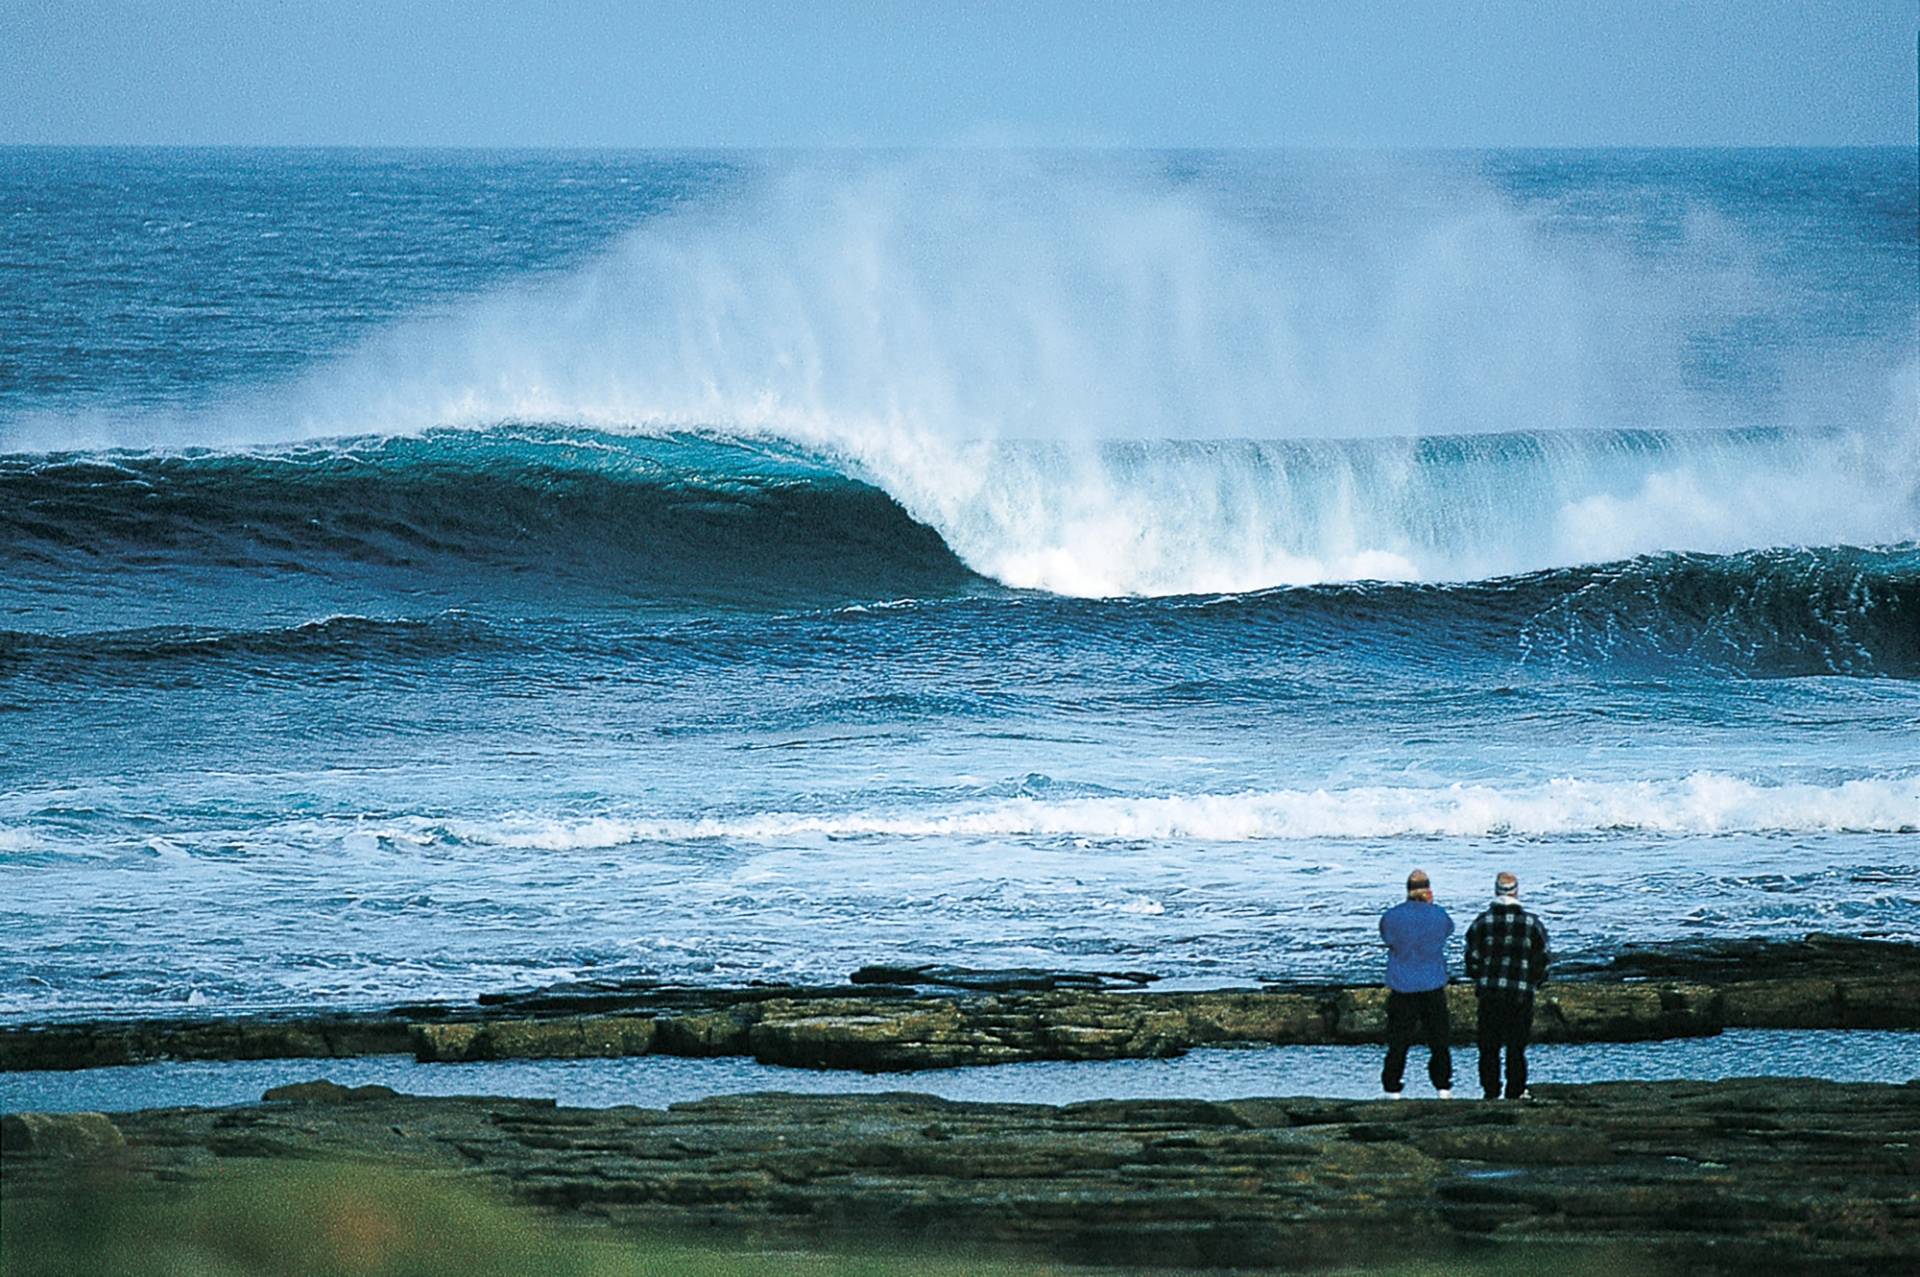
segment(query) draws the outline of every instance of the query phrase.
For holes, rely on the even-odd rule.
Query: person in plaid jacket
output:
[[[1477,1031],[1480,1081],[1486,1100],[1501,1098],[1501,1055],[1506,1055],[1506,1099],[1528,1099],[1526,1048],[1531,1031],[1535,990],[1546,981],[1550,955],[1548,933],[1538,917],[1519,905],[1517,877],[1504,871],[1496,876],[1494,901],[1467,929],[1465,949],[1465,971],[1475,984],[1478,1001]]]

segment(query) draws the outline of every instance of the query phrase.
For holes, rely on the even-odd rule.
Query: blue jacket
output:
[[[1449,982],[1443,946],[1454,930],[1454,922],[1442,907],[1428,902],[1408,900],[1386,911],[1379,922],[1379,931],[1389,950],[1386,979],[1389,990],[1404,993],[1424,992],[1444,987]]]

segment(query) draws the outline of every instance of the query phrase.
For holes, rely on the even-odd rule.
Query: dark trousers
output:
[[[1533,999],[1494,991],[1480,993],[1478,1001],[1477,1034],[1480,1081],[1485,1098],[1494,1099],[1501,1095],[1501,1057],[1504,1049],[1506,1059],[1506,1099],[1515,1099],[1525,1092],[1527,1085],[1526,1051],[1533,1019]]]
[[[1403,1089],[1405,1065],[1409,1049],[1415,1042],[1423,1042],[1429,1049],[1428,1076],[1436,1090],[1451,1089],[1452,1066],[1449,1042],[1450,1028],[1445,992],[1443,988],[1419,993],[1389,992],[1386,1009],[1388,1049],[1382,1076],[1382,1089],[1396,1095]]]

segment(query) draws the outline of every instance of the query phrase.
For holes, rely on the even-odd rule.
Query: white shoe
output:
[[[1404,1092],[1398,1091],[1383,1092],[1384,1098],[1390,1100],[1402,1100],[1404,1097]]]
[[[1440,1100],[1450,1100],[1454,1097],[1451,1089],[1438,1089],[1436,1092],[1436,1098]]]

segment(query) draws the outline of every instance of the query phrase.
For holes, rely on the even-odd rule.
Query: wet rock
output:
[[[655,1039],[656,1025],[650,1017],[592,1016],[462,1023],[421,1024],[413,1026],[412,1043],[416,1060],[424,1062],[451,1062],[521,1058],[610,1058],[648,1053]]]
[[[1555,1165],[1598,1165],[1616,1160],[1612,1147],[1601,1132],[1573,1127],[1529,1124],[1525,1125],[1478,1125],[1436,1130],[1416,1136],[1416,1146],[1428,1156],[1447,1161],[1473,1160],[1508,1167]]]
[[[979,992],[1051,991],[1061,989],[1104,990],[1119,987],[1148,985],[1160,977],[1145,972],[1065,972],[1031,968],[978,969],[938,964],[896,966],[872,965],[859,968],[849,977],[853,985],[933,986]]]
[[[1547,1042],[1627,1041],[1691,1036],[1709,1036],[1720,1031],[1714,1000],[1704,996],[1698,986],[1679,988],[1648,985],[1556,984],[1546,985],[1535,998],[1535,1040]]]
[[[1385,987],[1375,986],[1341,990],[1331,1001],[1332,1038],[1336,1041],[1350,1043],[1383,1043],[1386,1038],[1386,1008],[1389,991]],[[1473,1041],[1478,1005],[1471,985],[1457,983],[1448,985],[1446,991],[1451,1038],[1456,1044]]]
[[[855,1000],[774,1002],[767,1004],[749,1034],[754,1057],[765,1063],[878,1071],[1000,1063],[1024,1059],[1106,1059],[1163,1057],[1184,1050],[1191,1034],[1184,1012],[1137,998],[1058,994],[971,1000],[931,999],[873,1007]]]
[[[1920,944],[1875,938],[1811,933],[1797,940],[1733,938],[1655,945],[1627,945],[1610,957],[1577,963],[1556,963],[1557,978],[1659,980],[1680,980],[1720,984],[1775,979],[1830,978],[1874,972],[1889,975],[1920,975]]]
[[[1288,993],[1226,991],[1185,995],[1178,1002],[1186,1014],[1188,1039],[1195,1045],[1234,1043],[1302,1044],[1334,1042],[1333,1017],[1325,999],[1317,996]]]
[[[1891,976],[1882,978],[1844,979],[1838,983],[1842,1027],[1898,1030],[1920,1029],[1920,979]]]
[[[982,1032],[968,1029],[958,1006],[950,1002],[915,1003],[911,1007],[891,1006],[876,1014],[859,1002],[843,1002],[822,1007],[810,1002],[781,1002],[764,1007],[764,1017],[748,1031],[752,1055],[763,1063],[822,1068],[888,1069],[901,1067],[904,1060],[927,1061],[926,1068],[989,1061],[991,1039]]]
[[[1839,986],[1829,978],[1755,980],[1728,984],[1721,993],[1722,1022],[1729,1028],[1768,1028],[1789,1029],[1825,1027],[1835,1024],[1841,1017]]]
[[[738,1010],[724,1010],[666,1017],[657,1022],[655,1050],[661,1053],[683,1056],[702,1057],[746,1055],[750,1053],[749,1029],[752,1021],[748,1013]]]
[[[639,1000],[655,993],[662,987],[659,981],[643,977],[616,981],[581,981],[551,986],[530,992],[512,991],[484,993],[476,999],[479,1006],[492,1008],[510,1008],[528,1012],[557,1012],[583,1014],[629,1007]],[[401,1008],[402,1012],[418,1016],[427,1008]]]
[[[86,1161],[109,1156],[121,1150],[125,1143],[122,1133],[106,1115],[89,1112],[61,1114],[29,1113],[0,1116],[0,1150],[8,1157],[40,1157]]]
[[[1414,1263],[1443,1268],[1493,1239],[1505,1254],[1531,1257],[1513,1271],[1609,1270],[1630,1255],[1650,1270],[1714,1273],[1915,1271],[1920,1262],[1920,1219],[1912,1194],[1920,1137],[1920,1087],[1752,1078],[1727,1082],[1541,1086],[1534,1104],[1336,1102],[1292,1099],[1103,1101],[1062,1106],[957,1103],[919,1095],[729,1096],[663,1109],[576,1110],[533,1101],[396,1097],[353,1103],[122,1114],[127,1173],[179,1188],[251,1165],[317,1160],[404,1165],[476,1180],[582,1227],[643,1232],[688,1229],[758,1247],[910,1244],[938,1238],[1057,1261],[1104,1260],[1127,1268],[1198,1264],[1246,1269]],[[63,1193],[74,1175],[58,1157],[13,1158],[15,1119],[8,1119],[0,1194]]]
[[[628,981],[596,981],[482,995],[477,1003],[484,1015],[512,1017],[602,1014],[620,1012],[661,1016],[736,1011],[749,1015],[758,1003],[796,997],[860,997],[872,1000],[917,996],[912,987],[876,983],[836,986],[805,986],[755,982],[744,986],[722,987],[662,985],[644,979]],[[426,1008],[398,1008],[394,1013],[415,1021],[442,1017],[445,1007],[434,1015],[423,1014]],[[472,1012],[455,1008],[455,1017],[472,1018]]]
[[[397,1093],[390,1087],[377,1084],[348,1087],[323,1078],[310,1081],[284,1085],[267,1090],[262,1097],[265,1102],[343,1103],[395,1098]]]
[[[342,1057],[394,1053],[407,1049],[408,1025],[379,1016],[339,1016],[299,1020],[253,1019],[78,1023],[0,1029],[0,1071],[35,1069],[74,1069],[136,1063],[156,1059],[245,1059]]]
[[[601,982],[489,998],[484,1007],[416,1008],[407,1015],[68,1024],[0,1029],[0,1069],[78,1068],[159,1059],[257,1059],[412,1052],[424,1061],[609,1056],[657,1052],[687,1056],[752,1055],[768,1062],[818,1067],[893,1070],[1046,1059],[1099,1059],[1174,1055],[1196,1046],[1384,1041],[1384,988],[1299,985],[1201,992],[1081,987],[1087,979],[1134,981],[1137,973],[990,972],[926,965],[862,969],[859,981],[928,980],[919,990],[898,983],[698,989],[634,982]],[[1736,942],[1627,952],[1608,967],[1547,984],[1536,1003],[1536,1039],[1553,1042],[1623,1041],[1712,1034],[1724,1027],[1920,1029],[1920,947],[1813,935],[1793,942]],[[1447,990],[1455,1042],[1472,1041],[1476,1011],[1472,988],[1460,982]],[[956,986],[946,993],[928,991],[940,980]]]
[[[485,1026],[477,1023],[437,1023],[433,1024],[414,1024],[411,1029],[411,1044],[416,1060],[422,1062],[461,1062],[479,1058],[476,1043]]]
[[[1721,1029],[1719,992],[1694,984],[1622,985],[1591,983],[1551,983],[1541,988],[1535,999],[1534,1040],[1546,1042],[1627,1041],[1713,1035]],[[1382,987],[1343,989],[1331,999],[1332,1040],[1349,1043],[1384,1043],[1388,991]],[[1459,1046],[1474,1041],[1478,1014],[1477,998],[1472,985],[1457,982],[1446,989],[1452,1043]]]
[[[1389,991],[1383,987],[1364,987],[1340,991],[1334,1002],[1333,1029],[1336,1040],[1343,1042],[1378,1042],[1384,1040],[1386,1029],[1386,1007]]]

